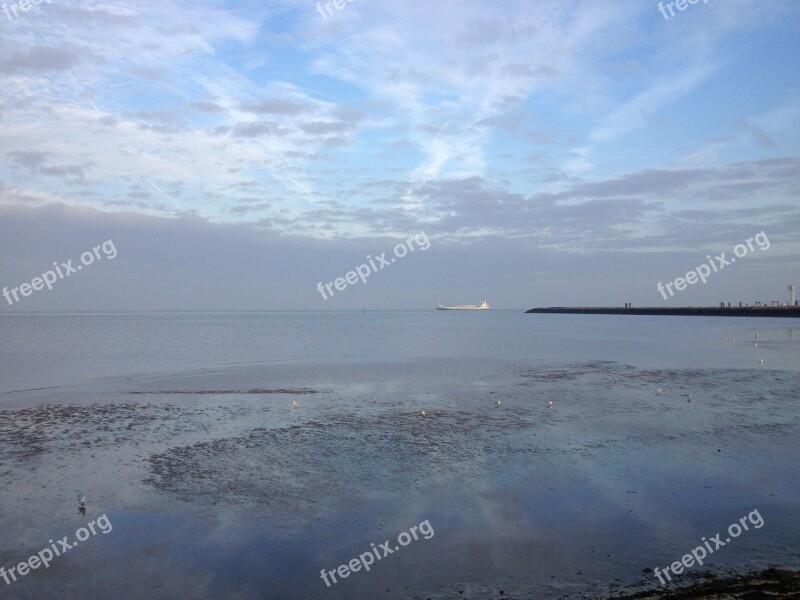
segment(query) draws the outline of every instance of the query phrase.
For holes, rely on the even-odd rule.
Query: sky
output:
[[[431,308],[437,303],[476,303],[486,298],[494,308],[526,309],[536,306],[674,306],[788,300],[787,284],[800,282],[800,6],[795,0],[701,0],[678,7],[648,0],[352,1],[261,0],[257,2],[149,1],[6,3],[0,9],[0,236],[0,311],[379,309]],[[709,276],[668,296],[656,288],[715,260],[759,234],[761,241]],[[364,278],[346,277],[363,265]],[[43,284],[48,269],[57,280]]]

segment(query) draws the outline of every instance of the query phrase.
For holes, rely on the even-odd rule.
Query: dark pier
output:
[[[629,306],[623,307],[551,307],[530,309],[525,313],[574,314],[641,315],[709,316],[732,317],[767,317],[800,318],[800,306],[786,306],[710,307],[648,307],[634,308]]]

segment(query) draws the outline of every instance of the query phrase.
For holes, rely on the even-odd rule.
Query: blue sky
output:
[[[489,298],[506,307],[575,303],[576,291],[592,285],[597,293],[577,304],[663,304],[654,284],[684,274],[709,252],[718,253],[763,230],[773,243],[768,251],[669,302],[702,304],[749,298],[763,289],[782,299],[786,283],[799,278],[800,250],[800,6],[792,0],[701,0],[666,21],[651,0],[486,2],[446,1],[428,3],[353,0],[322,18],[315,2],[44,2],[0,15],[0,232],[0,285],[15,285],[117,233],[120,263],[56,290],[24,298],[29,310],[93,308],[335,308],[425,306],[440,298],[460,302]],[[397,240],[424,230],[433,242],[430,251],[326,302],[313,293],[314,283],[336,278]],[[213,238],[241,259],[227,262],[206,255]],[[193,256],[205,275],[171,262],[177,251]],[[203,277],[217,279],[230,293],[203,292]],[[270,249],[254,263],[252,244]],[[277,259],[281,268],[259,271]]]

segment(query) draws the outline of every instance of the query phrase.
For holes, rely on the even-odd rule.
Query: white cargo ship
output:
[[[487,300],[483,300],[480,304],[476,305],[461,305],[445,306],[440,303],[436,305],[436,310],[487,310],[490,308]]]

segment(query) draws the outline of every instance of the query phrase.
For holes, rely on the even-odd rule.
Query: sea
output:
[[[593,598],[663,588],[653,569],[663,570],[716,536],[723,543],[698,564],[672,571],[670,585],[687,586],[702,580],[772,567],[800,569],[800,324],[795,319],[539,314],[494,309],[487,311],[358,311],[2,313],[0,322],[0,566],[16,578],[0,576],[0,598],[231,598],[242,599]]]

